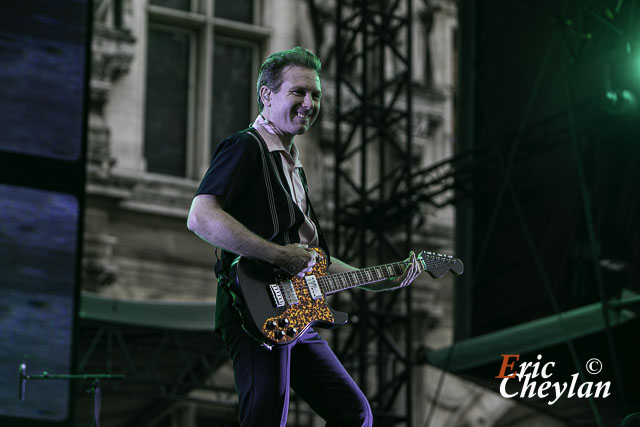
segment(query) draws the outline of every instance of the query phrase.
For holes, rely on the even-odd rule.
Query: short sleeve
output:
[[[236,198],[242,195],[249,186],[255,183],[254,175],[259,164],[259,149],[257,141],[246,132],[240,135],[228,138],[219,143],[212,157],[212,161],[197,190],[195,195],[206,194],[220,196],[229,203],[233,203]]]

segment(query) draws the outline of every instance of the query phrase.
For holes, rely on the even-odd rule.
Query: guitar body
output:
[[[242,318],[243,327],[248,334],[265,346],[270,348],[273,344],[284,345],[293,343],[312,326],[316,325],[325,328],[337,327],[349,321],[346,313],[335,311],[328,306],[324,295],[311,295],[310,286],[314,279],[327,275],[327,257],[321,249],[314,248],[318,253],[313,270],[304,277],[292,277],[284,276],[282,271],[269,264],[240,257],[232,264],[230,288],[237,308]]]

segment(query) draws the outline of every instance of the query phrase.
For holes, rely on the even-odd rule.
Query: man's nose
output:
[[[313,108],[314,104],[313,98],[312,98],[311,94],[306,94],[302,106],[309,109]]]

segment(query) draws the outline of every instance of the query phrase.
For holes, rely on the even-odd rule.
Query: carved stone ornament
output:
[[[114,82],[121,76],[129,71],[134,55],[134,49],[135,39],[131,33],[129,26],[132,19],[133,10],[131,0],[95,0],[94,5],[93,16],[94,20],[91,59],[91,73],[90,86],[91,96],[89,120],[88,145],[89,175],[107,176],[114,161],[110,154],[110,133],[104,115],[104,106],[109,97],[110,92]]]

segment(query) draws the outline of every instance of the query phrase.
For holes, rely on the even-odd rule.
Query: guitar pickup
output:
[[[305,276],[306,283],[311,296],[313,300],[321,298],[323,295],[321,291],[315,275]]]
[[[283,307],[285,304],[284,296],[283,295],[280,286],[277,284],[271,284],[269,286],[271,293],[272,300],[276,307]]]
[[[292,282],[289,280],[280,283],[281,289],[285,300],[287,304],[291,305],[300,303],[299,301]]]

